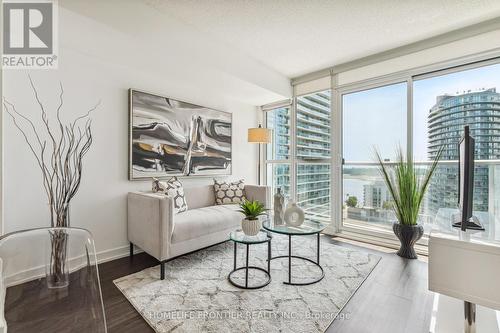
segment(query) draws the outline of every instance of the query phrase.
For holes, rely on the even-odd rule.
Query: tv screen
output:
[[[473,198],[474,176],[474,154],[475,140],[470,134],[469,126],[464,126],[464,135],[459,144],[459,155],[458,202],[459,207],[461,212],[459,221],[452,225],[456,227],[460,227],[463,230],[469,229],[484,230],[477,218],[473,217]]]

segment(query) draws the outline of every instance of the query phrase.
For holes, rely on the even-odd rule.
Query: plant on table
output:
[[[258,217],[264,215],[267,210],[265,207],[265,205],[257,200],[245,200],[239,204],[240,209],[237,211],[241,213],[246,217],[242,221],[242,226],[243,232],[247,235],[252,236],[257,235],[261,227],[261,223]]]

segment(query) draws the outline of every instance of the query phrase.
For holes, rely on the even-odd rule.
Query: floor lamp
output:
[[[263,128],[260,124],[258,128],[248,128],[248,143],[257,143],[258,145],[258,185],[261,185],[261,144],[266,144],[271,142],[272,133],[271,135],[271,129]]]

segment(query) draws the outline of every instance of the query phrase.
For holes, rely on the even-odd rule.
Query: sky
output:
[[[381,153],[384,158],[393,158],[398,145],[406,146],[406,99],[406,83],[402,83],[345,95],[342,100],[343,106],[343,155],[346,162],[353,161],[366,161],[370,162],[374,160],[373,149],[376,147]]]
[[[406,82],[350,94],[343,96],[343,148],[345,161],[373,161],[373,148],[377,146],[384,158],[394,159],[394,151],[398,145],[406,146],[406,108]],[[500,92],[500,64],[497,64],[441,76],[414,81],[413,98],[413,128],[414,138],[413,153],[415,160],[427,160],[427,116],[430,109],[435,103],[437,96],[445,94],[454,95],[468,90],[475,91],[482,89],[497,88]]]
[[[406,83],[401,83],[350,94],[343,96],[343,154],[347,165],[351,161],[374,162],[373,148],[377,147],[384,158],[394,159],[394,151],[398,145],[406,146],[406,115],[407,111],[406,90]],[[427,120],[428,112],[436,102],[436,97],[444,94],[457,95],[469,90],[476,91],[483,89],[497,88],[497,92],[500,92],[500,64],[498,64],[420,80],[414,78],[413,95],[413,154],[415,160],[428,160],[427,153]],[[363,184],[368,184],[373,181],[364,177],[344,175],[344,194],[356,195],[362,205]]]

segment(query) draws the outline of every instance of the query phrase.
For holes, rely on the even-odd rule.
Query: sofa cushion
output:
[[[216,203],[217,205],[232,204],[240,203],[246,200],[244,193],[244,181],[242,180],[237,181],[229,183],[224,181],[220,182],[214,179],[214,191]]]
[[[188,187],[184,188],[184,192],[189,209],[193,209],[205,207],[214,206],[215,205],[215,201],[213,185],[205,185],[203,186],[198,186],[190,188]]]
[[[176,215],[174,219],[174,227],[172,237],[172,243],[176,243],[200,237],[201,236],[231,228],[236,228],[240,226],[244,215],[238,212],[239,206],[237,205],[220,205],[188,210],[188,211]]]

